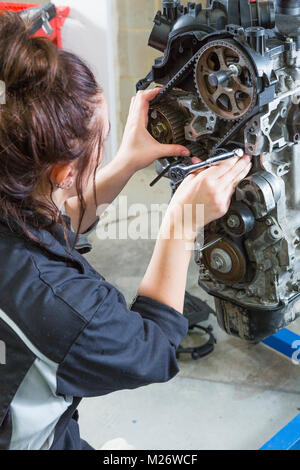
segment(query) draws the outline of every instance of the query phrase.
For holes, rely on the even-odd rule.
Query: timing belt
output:
[[[243,126],[256,114],[257,114],[258,109],[255,107],[250,114],[248,114],[243,118],[233,125],[233,126],[218,142],[215,146],[211,149],[210,156],[213,156],[217,150],[229,141],[236,133],[240,131]]]
[[[173,77],[162,89],[156,98],[151,102],[150,107],[158,105],[161,101],[185,76],[189,74],[199,54],[199,50],[191,59],[189,59],[185,64]],[[247,115],[236,123],[233,126],[218,142],[215,146],[211,149],[210,156],[213,156],[218,149],[229,141],[257,112],[257,108],[254,108],[251,113]]]
[[[186,63],[174,76],[162,89],[161,91],[155,99],[151,102],[151,106],[156,105],[177,85],[179,81],[183,79],[184,77],[190,73],[190,70],[194,64],[198,56],[198,52],[190,59],[189,59]]]

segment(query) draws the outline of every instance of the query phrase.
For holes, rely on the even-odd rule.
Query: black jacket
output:
[[[92,268],[88,262],[76,250],[68,251],[63,235],[62,226],[57,226],[53,235],[46,231],[35,232],[39,239],[51,246],[41,247],[20,235],[16,226],[9,227],[0,221],[0,346],[0,426],[0,449],[47,449],[64,448],[63,443],[76,409],[82,397],[101,396],[121,389],[132,389],[152,383],[168,381],[177,374],[176,348],[187,332],[188,322],[180,313],[165,305],[146,297],[138,296],[129,310],[123,295]],[[72,440],[70,448],[80,448],[79,432]],[[70,230],[68,235],[71,247],[75,236],[70,227],[70,219],[66,217]]]

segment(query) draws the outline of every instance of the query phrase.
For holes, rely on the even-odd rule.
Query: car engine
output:
[[[194,155],[204,159],[241,146],[253,159],[253,167],[250,174],[237,187],[227,215],[205,227],[205,245],[196,248],[196,262],[200,268],[199,285],[215,298],[216,312],[219,324],[227,333],[251,342],[257,342],[283,328],[300,316],[300,70],[300,0],[257,1],[241,0],[209,0],[205,8],[199,3],[190,2],[184,7],[179,0],[162,2],[162,10],[157,13],[148,45],[164,53],[155,62],[149,74],[137,83],[137,90],[143,90],[153,83],[163,86],[162,91],[151,104],[149,116],[149,130],[153,137],[162,143],[176,143],[186,145]],[[170,179],[172,190],[176,190],[178,183],[172,179],[171,167],[175,160],[164,158],[157,163],[157,172]]]

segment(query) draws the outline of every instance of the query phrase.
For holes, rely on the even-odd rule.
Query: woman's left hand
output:
[[[127,122],[125,129],[121,146],[116,157],[119,163],[122,164],[133,173],[148,166],[157,159],[163,157],[185,157],[190,155],[189,149],[181,145],[172,144],[168,145],[157,142],[150,134],[147,129],[148,123],[149,103],[160,93],[161,87],[156,89],[144,91],[139,91],[136,96],[132,99]]]

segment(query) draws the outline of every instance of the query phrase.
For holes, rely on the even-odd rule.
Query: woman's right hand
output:
[[[172,199],[162,226],[162,234],[172,233],[176,230],[177,235],[179,230],[186,241],[196,240],[195,239],[199,230],[209,223],[222,217],[226,214],[229,208],[234,191],[239,182],[245,178],[251,169],[251,157],[245,154],[243,158],[234,157],[228,160],[221,162],[217,165],[188,176],[182,183],[177,190]],[[184,210],[188,204],[192,211]],[[195,210],[200,207],[200,211]],[[203,215],[199,219],[199,214]],[[204,210],[201,210],[201,205]]]

